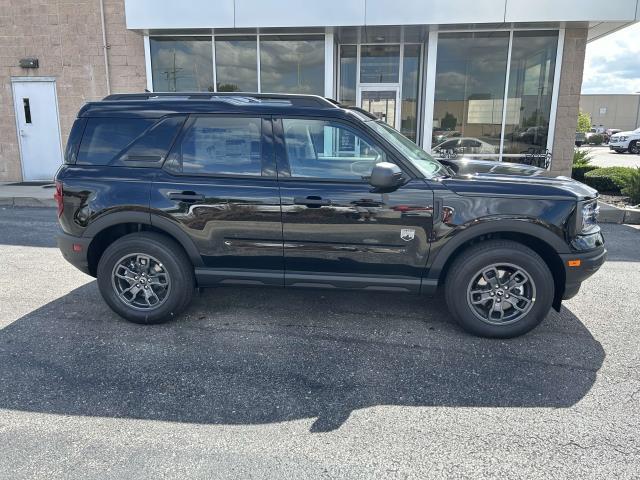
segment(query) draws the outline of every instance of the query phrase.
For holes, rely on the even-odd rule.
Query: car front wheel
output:
[[[639,146],[637,141],[632,141],[629,145],[629,152],[632,154],[638,154],[640,151],[640,146]]]
[[[554,279],[544,260],[535,252],[526,246],[516,242],[504,240],[490,240],[470,247],[455,259],[448,272],[445,285],[445,294],[448,307],[454,317],[463,329],[473,334],[485,337],[508,338],[515,337],[528,332],[538,325],[547,315],[552,305],[554,293]]]
[[[98,286],[105,301],[120,316],[134,323],[149,324],[160,323],[173,319],[186,308],[191,301],[195,285],[192,265],[181,247],[173,239],[157,233],[149,232],[140,232],[123,236],[108,247],[100,258],[97,271]]]

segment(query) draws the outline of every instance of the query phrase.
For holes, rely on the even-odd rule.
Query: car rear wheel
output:
[[[117,314],[131,322],[145,324],[161,323],[173,319],[186,308],[191,301],[195,285],[192,265],[183,250],[173,239],[154,232],[140,232],[127,235],[117,240],[107,248],[100,259],[97,270],[98,286],[105,301]]]
[[[455,259],[448,272],[445,284],[446,301],[450,311],[460,326],[470,333],[485,337],[510,338],[526,333],[538,325],[547,315],[552,305],[554,292],[554,281],[550,271],[543,259],[531,249],[517,242],[502,240],[494,240],[481,243],[469,248]]]

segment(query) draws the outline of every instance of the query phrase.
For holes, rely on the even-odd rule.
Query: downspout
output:
[[[110,76],[108,58],[108,48],[106,36],[106,29],[104,11],[104,0],[100,0],[100,7],[101,23],[102,31],[103,49],[105,70],[107,93],[107,95],[111,95]]]

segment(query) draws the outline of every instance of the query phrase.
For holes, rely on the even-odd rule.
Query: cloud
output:
[[[588,44],[586,52],[584,74],[582,88],[582,93],[586,94],[603,93],[632,93],[640,91],[640,41],[640,22]]]

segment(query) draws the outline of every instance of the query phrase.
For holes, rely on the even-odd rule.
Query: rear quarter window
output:
[[[134,118],[88,118],[77,157],[77,164],[106,165],[120,152],[152,125],[157,120]]]

